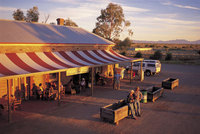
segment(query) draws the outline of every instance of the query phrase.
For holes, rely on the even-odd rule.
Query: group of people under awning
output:
[[[109,85],[113,84],[113,81],[114,83],[114,89],[119,90],[120,88],[120,80],[123,79],[124,75],[124,70],[126,69],[122,68],[118,68],[120,67],[116,68],[115,67],[115,72],[114,76],[109,73],[109,75],[107,76],[105,76],[101,74],[98,72],[95,74],[95,77],[96,85],[102,85],[102,86],[106,84],[110,84]],[[113,80],[114,78],[114,81]]]
[[[57,82],[49,82],[47,83],[46,84],[46,88],[44,89],[42,84],[40,82],[39,86],[35,86],[37,85],[34,83],[33,84],[32,93],[33,91],[33,99],[44,100],[57,100],[58,98],[58,86]],[[61,91],[63,91],[64,90],[62,84],[61,85]]]
[[[70,94],[68,93],[73,94],[77,94],[81,92],[81,91],[85,91],[85,89],[89,86],[88,81],[87,82],[85,78],[81,78],[81,81],[80,82],[76,81],[76,83],[73,79],[69,79],[71,80],[66,84],[64,85],[65,91],[65,93]]]

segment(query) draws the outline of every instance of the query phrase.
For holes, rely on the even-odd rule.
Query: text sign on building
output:
[[[79,74],[88,73],[89,71],[89,67],[82,67],[80,68],[71,68],[66,71],[66,76],[76,75]]]

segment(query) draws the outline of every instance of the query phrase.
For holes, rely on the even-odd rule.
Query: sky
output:
[[[169,40],[183,39],[191,41],[200,40],[200,0],[0,0],[0,19],[6,19],[13,20],[12,13],[17,9],[21,9],[26,15],[26,11],[34,6],[38,7],[40,15],[39,18],[39,22],[41,23],[45,21],[45,17],[50,16],[47,22],[48,23],[54,22],[55,24],[57,18],[72,19],[78,26],[83,28],[91,32],[95,27],[96,19],[100,14],[101,9],[105,9],[110,2],[120,5],[123,8],[125,19],[130,21],[132,26],[128,27],[134,31],[133,36],[129,37],[133,40],[139,40],[156,41],[160,40],[164,41]],[[127,32],[121,33],[120,39],[122,40],[128,36]]]

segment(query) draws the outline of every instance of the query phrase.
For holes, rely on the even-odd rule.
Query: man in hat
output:
[[[136,120],[137,120],[136,116],[135,115],[135,97],[134,90],[131,90],[128,96],[127,95],[127,100],[128,106],[131,111],[131,117]]]
[[[141,94],[140,89],[141,88],[137,87],[135,93],[134,92],[135,96],[135,105],[136,115],[140,117],[141,116],[140,107],[140,102],[143,97],[142,92]]]

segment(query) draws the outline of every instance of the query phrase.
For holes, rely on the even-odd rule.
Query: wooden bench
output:
[[[4,107],[1,103],[0,105],[0,115],[1,115],[4,108]]]
[[[12,105],[12,109],[14,112],[16,108],[20,108],[21,110],[21,99],[19,100],[15,99],[16,100],[13,100]]]

